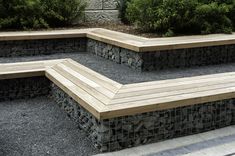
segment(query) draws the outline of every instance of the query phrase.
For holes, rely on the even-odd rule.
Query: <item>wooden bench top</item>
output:
[[[179,49],[190,48],[203,47],[223,45],[235,44],[235,33],[229,34],[223,34],[201,35],[187,36],[175,37],[171,37],[153,38],[151,39],[123,33],[109,30],[100,28],[92,28],[88,29],[78,29],[60,30],[42,31],[8,32],[0,32],[0,41],[21,40],[49,39],[66,38],[74,38],[85,37],[89,38],[109,44],[124,48],[138,52],[145,52],[163,50],[168,50]]]
[[[96,117],[98,119],[105,119],[141,113],[167,109],[215,101],[232,98],[235,98],[235,72],[231,72],[201,76],[197,76],[191,77],[157,81],[138,83],[124,85],[116,82],[70,59],[63,59],[59,60],[40,61],[4,64],[0,64],[0,79],[8,79],[28,77],[39,76],[45,75],[49,79]]]
[[[60,59],[58,60],[38,61],[25,62],[13,63],[0,63],[0,80],[5,79],[22,78],[36,76],[41,76],[45,75],[45,69],[53,66],[64,60],[65,59]]]

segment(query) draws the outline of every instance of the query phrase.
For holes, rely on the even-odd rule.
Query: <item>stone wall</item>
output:
[[[39,96],[48,95],[49,91],[50,88],[48,87],[50,83],[50,82],[47,78],[43,77],[32,77],[30,78],[24,78],[14,79],[4,80],[0,80],[0,102],[3,101],[19,99],[26,99],[35,97]]]
[[[88,5],[87,6],[85,13],[85,21],[88,22],[101,22],[99,23],[108,22],[119,22],[118,14],[119,14],[118,10],[117,9],[117,1],[119,0],[83,0],[86,1]]]
[[[196,66],[203,66],[226,63],[231,63],[235,62],[235,45],[227,45],[204,47],[173,50],[158,51],[152,52],[137,52],[123,48],[115,46],[91,39],[83,38],[66,38],[62,39],[53,39],[31,40],[9,41],[0,41],[0,57],[30,56],[37,55],[45,55],[59,53],[70,53],[85,52],[89,52],[113,61],[119,64],[124,64],[136,70],[141,71],[145,71],[160,70],[174,68],[188,68]]]
[[[194,105],[159,111],[144,113],[131,116],[127,116],[104,120],[99,121],[92,115],[54,84],[52,84],[52,96],[58,104],[77,124],[82,130],[86,131],[88,136],[93,140],[93,144],[103,152],[110,151],[114,151],[122,149],[145,144],[173,138],[188,135],[194,134],[216,129],[235,124],[235,99],[230,99],[213,102]]]
[[[50,39],[34,40],[30,40],[10,41],[0,41],[0,57],[5,57],[24,56],[43,55],[45,55],[57,53],[68,53],[81,52],[85,52],[86,50],[86,38],[73,38],[69,39],[63,38],[65,39]]]
[[[87,51],[99,56],[106,58],[120,64],[124,64],[136,70],[141,71],[147,71],[167,69],[174,68],[187,68],[195,66],[202,66],[219,64],[226,63],[230,63],[235,62],[235,45],[227,45],[215,46],[195,48],[182,49],[174,50],[170,50],[150,52],[146,52],[140,53],[141,52],[136,52],[126,49],[114,46],[98,41],[91,39],[87,39]]]

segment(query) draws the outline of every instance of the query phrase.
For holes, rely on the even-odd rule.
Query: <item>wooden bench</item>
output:
[[[8,79],[39,76],[44,75],[59,87],[98,119],[105,119],[141,113],[167,109],[215,101],[233,98],[235,98],[235,72],[224,73],[175,79],[140,83],[122,85],[70,59],[64,59],[60,60],[39,61],[4,64],[0,64],[0,79]]]
[[[176,37],[171,37],[153,38],[151,39],[123,33],[109,30],[100,28],[91,28],[89,29],[77,29],[63,30],[41,31],[36,31],[14,32],[0,32],[0,41],[24,40],[52,39],[67,38],[84,38],[84,37],[92,39],[112,45],[119,47],[124,48],[138,52],[147,52],[165,50],[181,49],[190,48],[203,47],[223,45],[235,44],[235,33],[231,34],[223,34],[201,35],[186,36]]]
[[[38,61],[24,62],[14,63],[0,63],[0,80],[6,79],[21,78],[37,76],[41,76],[45,75],[45,71],[46,69],[51,67],[58,63],[63,61],[65,59],[61,59],[59,60]]]

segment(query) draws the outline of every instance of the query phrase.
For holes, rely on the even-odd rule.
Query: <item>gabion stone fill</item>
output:
[[[64,38],[66,39],[51,39],[33,40],[29,40],[9,41],[0,41],[0,57],[7,57],[26,56],[43,55],[59,53],[66,53],[85,52],[86,50],[86,38],[72,38],[68,39]]]
[[[113,61],[120,64],[124,64],[134,69],[141,71],[147,71],[167,69],[174,68],[186,68],[196,66],[202,66],[218,64],[235,62],[235,45],[212,46],[210,47],[193,48],[173,50],[158,51],[152,52],[136,52],[122,48],[114,46],[99,41],[91,40],[93,39],[88,39],[87,47],[87,51],[95,54],[96,55],[100,56]]]
[[[44,96],[49,94],[49,86],[50,82],[47,78],[43,77],[33,77],[31,78],[24,78],[14,79],[4,80],[0,80],[0,102],[3,101],[13,100],[18,99],[26,99],[40,96]]]
[[[54,84],[51,84],[52,89],[51,94],[61,108],[66,111],[68,115],[75,121],[80,128],[87,132],[88,136],[92,138],[93,144],[103,152],[109,151],[113,151],[131,147],[173,138],[188,135],[194,134],[216,129],[235,124],[235,99],[230,99],[194,105],[159,111],[121,117],[99,121],[92,115]]]
[[[92,53],[96,55],[113,61],[119,64],[124,64],[136,70],[142,70],[143,64],[144,62],[141,54],[133,51],[118,47],[98,41],[90,39],[88,39],[87,42],[87,51]]]

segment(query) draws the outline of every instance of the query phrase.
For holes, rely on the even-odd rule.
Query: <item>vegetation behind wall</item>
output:
[[[137,26],[142,30],[148,32],[154,32],[161,33],[166,36],[172,36],[177,33],[187,33],[198,34],[221,33],[231,33],[235,25],[235,0],[143,0],[130,0],[127,4],[125,15],[126,19]]]
[[[42,28],[55,27],[68,26],[72,24],[74,19],[81,17],[84,11],[86,5],[80,0],[0,0],[0,29],[33,29]]]

